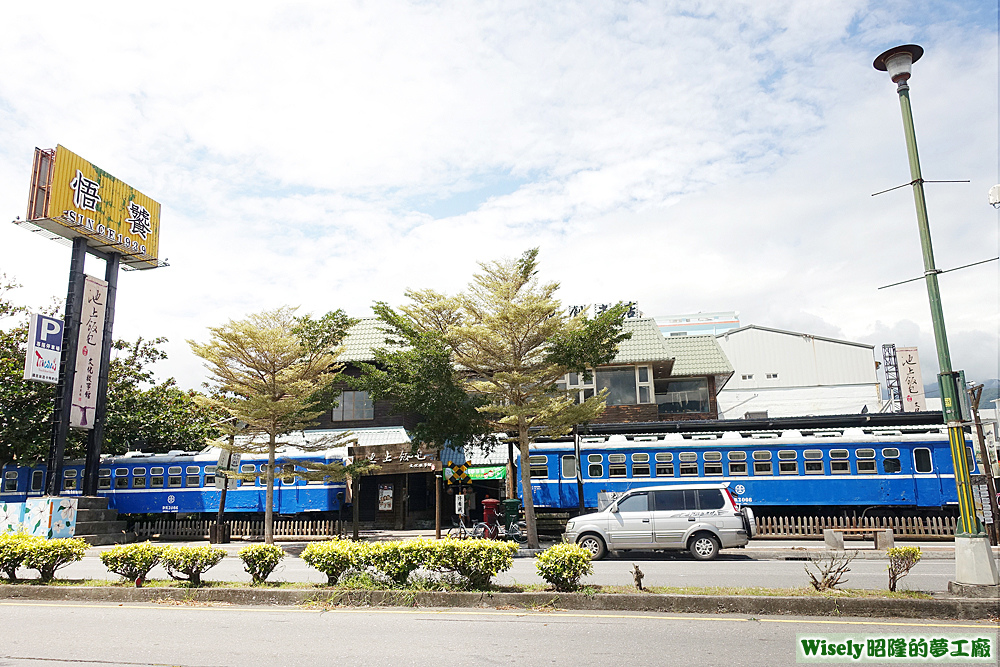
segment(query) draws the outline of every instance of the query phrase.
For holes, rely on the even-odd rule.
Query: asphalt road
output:
[[[594,574],[585,579],[585,584],[633,586],[632,566],[636,563],[644,574],[644,586],[727,586],[792,587],[809,585],[809,579],[804,570],[806,563],[801,561],[761,560],[721,556],[715,561],[699,562],[683,555],[643,554],[636,553],[633,557],[603,560],[594,563]],[[927,591],[946,591],[948,581],[956,575],[954,560],[927,560],[919,563],[910,574],[900,582],[900,588]],[[852,563],[846,587],[852,588],[883,589],[887,587],[887,560],[857,560]],[[309,567],[299,557],[287,556],[272,576],[272,580],[324,583],[325,576]],[[97,556],[87,556],[84,560],[60,570],[57,577],[69,579],[103,579],[112,578]],[[511,570],[498,576],[495,581],[500,584],[520,583],[525,584],[544,583],[537,575],[534,558],[516,558]],[[251,581],[237,556],[231,554],[205,576],[206,580]],[[159,566],[151,574],[152,578],[168,578]],[[28,577],[34,573],[22,569],[21,575]]]
[[[58,665],[150,665],[267,667],[344,664],[360,666],[441,665],[571,665],[575,667],[619,665],[724,665],[728,667],[795,665],[796,634],[848,633],[862,641],[865,635],[916,636],[954,638],[991,638],[995,657],[997,625],[984,622],[896,621],[861,619],[713,616],[614,613],[505,611],[501,610],[356,609],[310,610],[303,608],[42,603],[34,602],[0,602],[0,666],[54,667]]]

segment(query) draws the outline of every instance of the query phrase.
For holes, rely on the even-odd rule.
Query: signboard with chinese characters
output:
[[[160,222],[160,204],[60,145],[53,149],[36,149],[34,161],[27,217],[28,222],[64,238],[86,237],[89,246],[101,251],[119,253],[123,264],[136,268],[155,268],[158,264],[158,242]]]
[[[402,443],[389,445],[356,445],[349,447],[349,455],[357,461],[365,459],[378,465],[372,474],[388,474],[411,473],[441,471],[441,462],[436,460],[437,456],[435,452],[430,452],[420,448],[414,453],[411,449],[411,443]]]
[[[81,319],[75,364],[75,372],[70,415],[70,426],[74,428],[92,429],[98,394],[98,381],[100,370],[108,284],[104,281],[86,275],[84,286]]]
[[[23,379],[55,384],[58,382],[61,357],[63,329],[63,320],[33,313],[30,318]]]
[[[902,403],[904,412],[921,412],[926,411],[926,403],[917,347],[907,347],[905,348],[897,348],[897,358],[899,370]]]
[[[616,304],[612,303],[603,303],[605,304],[583,305],[571,305],[567,307],[567,313],[569,317],[586,316],[596,319]],[[639,318],[643,317],[643,313],[637,308],[636,302],[628,302],[628,307],[625,316],[627,318]]]
[[[225,486],[229,489],[234,489],[238,488],[239,480],[235,477],[228,477],[222,474],[222,470],[234,473],[238,472],[242,454],[221,448],[217,465],[217,472],[215,478],[215,487],[220,490]]]

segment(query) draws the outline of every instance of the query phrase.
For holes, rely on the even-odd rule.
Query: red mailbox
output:
[[[481,501],[483,512],[483,520],[489,528],[489,535],[486,537],[495,538],[498,532],[497,523],[497,517],[500,504],[501,505],[500,501],[492,498],[486,498]]]

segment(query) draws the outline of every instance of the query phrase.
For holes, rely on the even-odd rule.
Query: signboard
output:
[[[468,469],[468,476],[473,480],[499,480],[506,479],[507,465],[495,465],[493,466],[482,466],[472,467]]]
[[[98,394],[98,380],[105,322],[105,315],[108,283],[90,276],[85,276],[81,317],[77,350],[70,417],[70,427],[88,429],[92,429]]]
[[[583,305],[571,305],[567,307],[567,315],[572,318],[579,316],[590,316],[594,319],[604,314],[605,312],[616,304],[612,303],[603,303],[605,304]],[[636,302],[628,302],[625,318],[641,318],[644,314],[638,308]]]
[[[242,454],[223,449],[221,448],[217,465],[217,473],[215,477],[215,487],[221,490],[225,486],[229,489],[233,489],[238,488],[238,479],[234,477],[227,477],[218,473],[220,471],[237,472],[239,467]],[[225,484],[227,480],[229,484]]]
[[[356,445],[350,446],[348,455],[358,461],[365,459],[378,465],[372,474],[390,474],[428,472],[441,470],[441,462],[436,460],[437,454],[420,448],[414,453],[411,449],[411,444],[407,443],[380,445]]]
[[[899,368],[903,410],[905,412],[919,412],[926,411],[926,403],[917,347],[907,347],[905,348],[897,348],[897,359]]]
[[[58,383],[61,355],[63,331],[63,320],[39,314],[30,314],[28,337],[23,379],[54,384]]]
[[[123,264],[136,268],[157,268],[158,242],[160,223],[160,204],[60,145],[53,149],[35,149],[35,153],[27,216],[28,222],[64,238],[86,237],[89,246],[101,251],[119,253]]]
[[[466,515],[466,498],[465,494],[455,494],[455,515]]]
[[[393,505],[393,484],[380,484],[378,487],[378,510],[387,512],[392,511]]]

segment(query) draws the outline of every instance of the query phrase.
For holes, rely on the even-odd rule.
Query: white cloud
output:
[[[478,262],[540,245],[545,276],[562,281],[566,303],[636,298],[648,314],[739,309],[743,321],[869,341],[913,322],[927,363],[933,363],[926,295],[920,283],[879,291],[876,287],[922,273],[911,197],[904,189],[872,199],[871,193],[909,180],[893,85],[869,63],[881,49],[899,41],[920,40],[928,54],[915,67],[912,95],[926,178],[972,178],[973,184],[927,186],[938,263],[943,269],[997,254],[997,217],[985,204],[985,192],[996,180],[996,37],[955,3],[937,23],[903,25],[897,3],[789,2],[609,3],[299,3],[292,5],[218,3],[102,6],[100,16],[69,2],[46,11],[24,4],[6,9],[0,40],[0,203],[9,216],[23,214],[32,147],[63,144],[164,203],[161,251],[172,267],[122,276],[116,335],[169,336],[171,360],[160,370],[193,387],[203,379],[183,340],[206,338],[206,327],[266,307],[292,302],[314,312],[339,307],[363,316],[374,299],[398,303],[406,286],[460,290]],[[995,265],[941,276],[955,364],[981,377],[994,376],[998,302]],[[10,225],[0,225],[0,268],[27,285],[20,298],[38,304],[64,292],[68,252]],[[499,181],[521,183],[454,217],[433,220],[412,202],[448,198]]]

